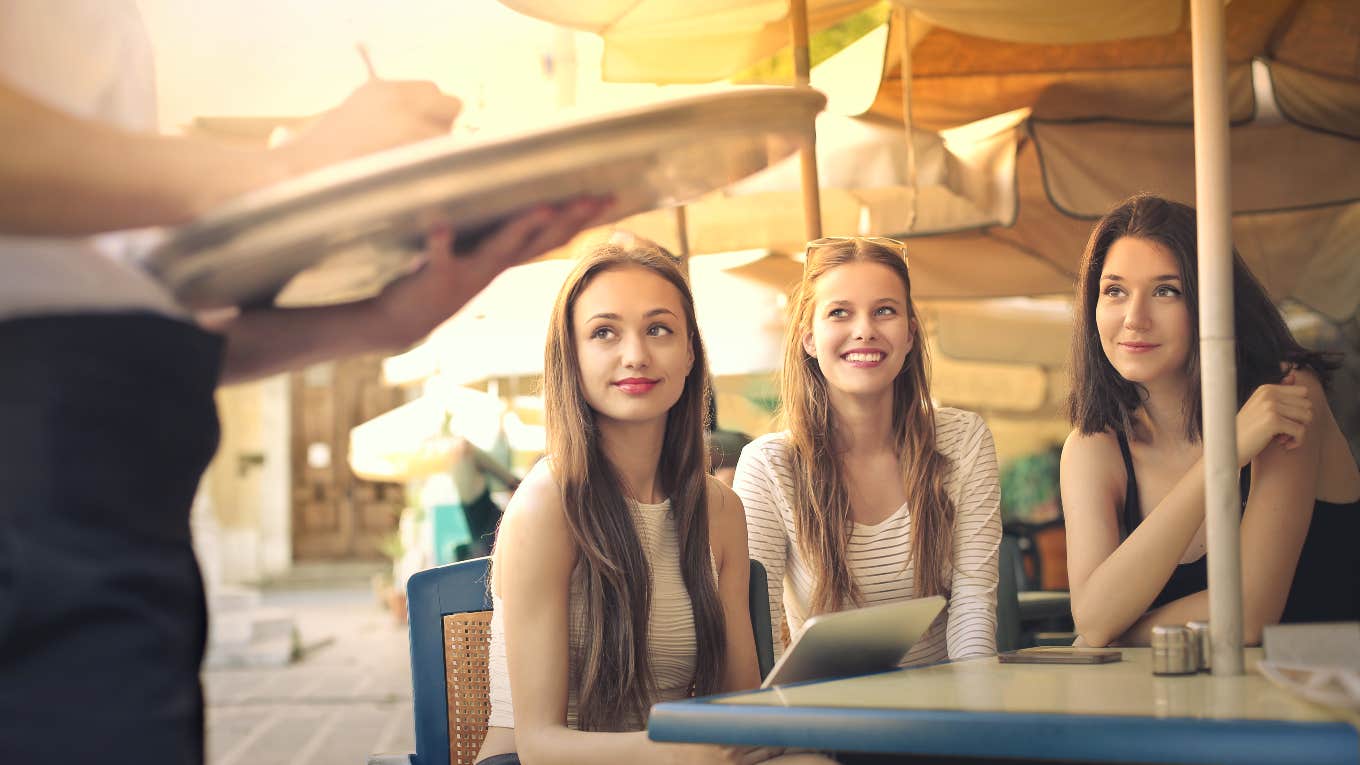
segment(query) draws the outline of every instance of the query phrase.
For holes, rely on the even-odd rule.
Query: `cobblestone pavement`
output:
[[[406,627],[397,625],[388,612],[379,608],[368,589],[266,591],[261,605],[288,609],[295,615],[305,652],[302,659],[284,668],[206,670],[203,675],[207,705],[206,720],[209,765],[363,765],[370,753],[404,753],[413,751],[413,721]]]

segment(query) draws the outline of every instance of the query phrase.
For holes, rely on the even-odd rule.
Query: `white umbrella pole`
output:
[[[1206,472],[1206,512],[1212,672],[1216,675],[1240,675],[1244,672],[1241,576],[1239,474],[1236,450],[1236,380],[1233,311],[1228,109],[1226,87],[1226,32],[1223,0],[1194,0],[1190,3],[1193,59],[1195,160],[1200,308],[1199,324],[1203,412],[1203,460]]]
[[[687,215],[686,208],[683,204],[673,208],[676,228],[677,240],[679,250],[676,254],[679,259],[680,270],[688,279],[689,271],[690,248],[688,238]]]
[[[918,206],[917,167],[912,125],[912,78],[911,9],[896,3],[892,9],[893,24],[898,30],[902,52],[901,65],[902,96],[903,102],[903,122],[906,144],[906,182],[911,191],[909,216],[906,230],[911,232],[915,228]]]
[[[822,234],[820,206],[820,194],[817,167],[815,122],[811,122],[808,127],[805,143],[800,152],[806,238],[810,241],[820,238]],[[795,79],[795,87],[804,88],[810,87],[810,62],[806,0],[790,0],[790,19]]]

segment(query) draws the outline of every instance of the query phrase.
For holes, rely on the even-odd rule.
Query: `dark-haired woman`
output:
[[[658,251],[603,247],[581,261],[564,284],[553,311],[546,353],[544,390],[549,452],[522,483],[505,513],[495,551],[490,679],[492,712],[479,761],[486,763],[662,763],[759,762],[772,751],[654,743],[643,732],[653,702],[754,687],[759,679],[747,606],[748,566],[744,516],[734,493],[705,474],[704,419],[707,369],[689,288],[672,259]]]
[[[1074,622],[1083,642],[1090,645],[1147,644],[1152,626],[1208,618],[1201,423],[1195,212],[1192,208],[1152,196],[1137,196],[1116,207],[1097,224],[1087,244],[1079,276],[1069,412],[1075,428],[1064,447],[1061,470]],[[1244,638],[1259,643],[1263,627],[1277,622],[1360,619],[1360,573],[1353,547],[1360,536],[1360,474],[1323,395],[1332,359],[1298,345],[1262,287],[1234,252],[1233,269],[1238,388],[1237,447],[1244,503],[1241,524]]]
[[[903,244],[887,238],[832,238],[809,243],[804,276],[792,300],[781,384],[782,415],[788,430],[758,438],[743,450],[733,485],[746,510],[750,551],[768,570],[775,646],[785,620],[793,636],[815,614],[939,594],[948,596],[948,607],[904,659],[912,665],[994,654],[998,550],[1001,534],[997,464],[991,432],[977,414],[933,405],[928,385],[925,336],[910,296],[910,280]]]

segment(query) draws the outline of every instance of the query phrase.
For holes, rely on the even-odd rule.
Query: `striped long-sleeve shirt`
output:
[[[950,464],[945,484],[955,506],[948,606],[904,659],[904,664],[918,664],[995,654],[996,597],[1001,530],[997,460],[992,435],[978,414],[950,408],[936,409],[936,446]],[[766,567],[776,656],[783,651],[779,637],[783,621],[787,618],[792,636],[797,634],[808,615],[810,598],[815,586],[814,569],[803,558],[796,535],[793,508],[794,489],[787,432],[759,437],[742,451],[733,486],[745,506],[750,554]],[[867,606],[917,597],[913,587],[914,565],[910,550],[911,521],[906,503],[889,517],[874,525],[855,524],[848,549],[849,567]]]

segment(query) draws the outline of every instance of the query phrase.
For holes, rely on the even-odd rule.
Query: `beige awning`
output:
[[[1194,203],[1190,37],[1182,3],[940,1],[911,3],[913,132],[918,164],[917,185],[841,183],[828,172],[836,148],[819,139],[824,233],[909,235],[914,288],[923,298],[1027,295],[1068,292],[1091,224],[1105,209],[1134,192],[1147,191]],[[1360,3],[1325,0],[1235,0],[1226,7],[1235,244],[1276,299],[1293,297],[1338,322],[1355,316],[1360,306],[1360,140]],[[753,29],[784,42],[785,2],[670,3],[637,1],[575,5],[564,23],[604,35],[607,60],[633,36],[649,35],[655,59],[632,61],[627,78],[674,82],[671,66],[734,59],[728,46],[702,47],[687,37],[682,56],[667,48],[669,29],[720,30],[724,37]],[[740,196],[738,188],[688,208],[690,251],[701,253],[756,247],[787,254],[802,248],[800,213],[793,183]],[[853,57],[863,74],[840,72],[839,80],[855,82],[857,103],[865,82],[880,81],[870,112],[884,119],[883,142],[901,145],[901,37],[891,31],[885,58]],[[623,225],[671,247],[676,243],[674,215],[661,213],[628,220]],[[998,114],[1027,114],[999,147],[975,139]],[[863,5],[809,1],[813,29],[824,27]],[[534,15],[551,3],[515,0],[506,4]],[[896,167],[901,159],[888,150],[876,161]]]
[[[1099,43],[1051,44],[996,40],[938,26],[919,36],[912,49],[912,112],[915,125],[945,130],[1008,109],[1029,108],[1028,137],[1018,154],[1019,214],[1013,226],[984,233],[1073,272],[1092,220],[1133,192],[1148,191],[1194,204],[1194,189],[1190,39],[1185,26],[1169,34]],[[1227,44],[1234,243],[1276,299],[1295,298],[1338,322],[1357,315],[1360,305],[1360,173],[1360,61],[1360,4],[1312,0],[1236,0],[1227,6]],[[893,120],[901,117],[901,47],[890,47],[873,113]]]
[[[503,4],[522,13],[560,25],[599,34],[605,41],[603,73],[609,81],[674,83],[714,81],[728,77],[788,46],[788,0],[593,0],[567,3],[559,0],[502,0]],[[918,24],[956,30],[966,34],[1023,42],[1075,43],[1168,34],[1182,25],[1184,6],[1183,0],[914,0],[908,4]],[[814,33],[876,4],[878,0],[808,0],[808,29]]]

